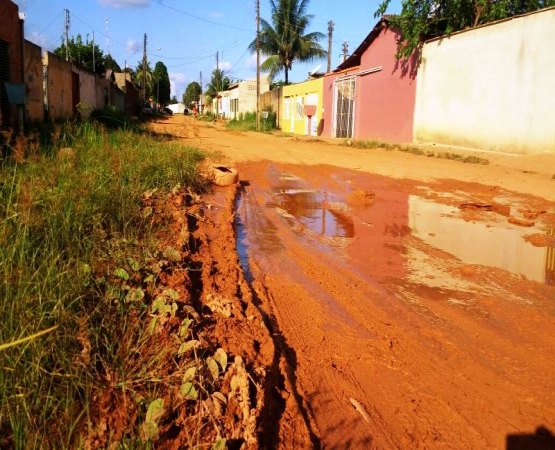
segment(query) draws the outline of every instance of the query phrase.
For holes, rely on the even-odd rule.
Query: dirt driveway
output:
[[[290,387],[275,392],[286,402],[294,402],[307,432],[295,440],[295,426],[276,411],[275,447],[376,448],[504,448],[508,440],[518,440],[542,427],[555,432],[555,178],[555,155],[517,156],[482,154],[491,164],[478,165],[393,151],[357,149],[320,141],[249,133],[229,133],[220,127],[177,116],[155,125],[156,130],[173,134],[176,138],[208,150],[221,152],[220,157],[238,165],[242,186],[236,218],[237,246],[241,263],[285,359]]]

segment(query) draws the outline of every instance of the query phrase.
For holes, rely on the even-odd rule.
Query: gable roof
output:
[[[393,16],[389,15],[384,15],[378,22],[367,36],[353,53],[342,63],[335,69],[334,68],[333,72],[337,72],[353,67],[359,66],[360,64],[362,54],[363,54],[377,37],[383,28],[387,28],[389,25],[389,19]]]

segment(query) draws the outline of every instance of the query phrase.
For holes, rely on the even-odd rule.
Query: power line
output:
[[[217,22],[198,16],[191,14],[187,12],[171,6],[165,4],[160,0],[152,0],[153,2],[161,6],[174,11],[195,19],[208,23],[226,28],[233,29],[241,31],[247,31],[251,32],[254,30],[242,28],[224,24]]]

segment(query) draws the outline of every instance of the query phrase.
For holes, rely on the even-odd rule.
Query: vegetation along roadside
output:
[[[182,444],[226,446],[217,426],[204,430],[204,419],[197,398],[216,391],[227,364],[227,355],[222,348],[202,349],[195,335],[200,317],[189,303],[187,291],[167,287],[168,275],[186,265],[187,248],[195,242],[187,239],[187,220],[177,234],[168,203],[183,208],[207,188],[197,169],[204,157],[198,150],[166,142],[135,131],[111,129],[89,122],[58,126],[47,136],[43,134],[17,140],[11,156],[0,161],[0,304],[2,319],[0,326],[0,448],[99,448],[118,442],[127,447],[147,447],[159,437],[161,417],[171,412],[168,398],[173,397],[173,410],[178,406],[195,422]],[[168,233],[183,235],[182,246],[171,247],[166,239]]]

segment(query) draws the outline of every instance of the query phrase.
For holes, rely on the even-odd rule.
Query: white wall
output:
[[[415,141],[440,143],[516,153],[555,152],[555,8],[546,10],[464,32],[426,43],[423,48],[421,65],[418,72],[414,132]]]

